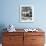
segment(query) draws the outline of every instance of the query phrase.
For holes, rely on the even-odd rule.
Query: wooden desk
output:
[[[45,39],[44,41],[45,37],[44,38],[45,34],[44,32],[26,32],[20,29],[21,30],[17,30],[17,32],[3,32],[3,40],[2,45],[5,46],[44,46],[44,43]]]

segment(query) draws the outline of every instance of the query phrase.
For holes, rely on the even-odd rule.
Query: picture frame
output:
[[[20,22],[34,22],[34,7],[31,5],[20,5]]]

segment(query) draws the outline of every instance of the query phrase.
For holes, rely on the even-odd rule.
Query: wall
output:
[[[17,28],[25,28],[34,27],[38,27],[40,24],[41,27],[45,27],[46,29],[46,4],[45,6],[46,2],[45,0],[1,0],[1,9],[0,22],[0,26],[2,24],[6,26],[10,24],[12,24]],[[20,5],[24,4],[22,5],[28,4],[26,5],[30,4],[28,5],[33,5],[34,7],[34,11],[35,21],[30,23],[22,23],[19,21],[20,17],[19,11]]]

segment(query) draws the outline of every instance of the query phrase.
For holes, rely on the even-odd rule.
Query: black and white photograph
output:
[[[23,22],[33,22],[33,17],[34,19],[33,15],[34,17],[34,10],[33,6],[29,5],[21,5],[20,8],[20,21]]]

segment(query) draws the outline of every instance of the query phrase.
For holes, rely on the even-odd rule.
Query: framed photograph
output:
[[[21,5],[20,8],[20,22],[33,22],[34,20],[34,7],[31,5]]]

